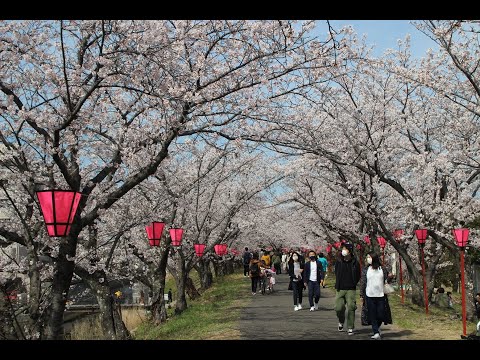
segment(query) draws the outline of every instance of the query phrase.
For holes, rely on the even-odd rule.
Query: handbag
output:
[[[392,285],[391,285],[387,283],[385,283],[384,286],[384,294],[390,294],[394,292],[395,291]]]

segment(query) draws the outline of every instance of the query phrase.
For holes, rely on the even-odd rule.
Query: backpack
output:
[[[253,277],[259,276],[260,272],[259,264],[258,262],[254,262],[250,267],[250,272]]]

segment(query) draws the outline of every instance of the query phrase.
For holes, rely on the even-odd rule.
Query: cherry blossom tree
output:
[[[62,187],[82,192],[83,196],[70,235],[61,241],[34,236],[41,243],[50,241],[48,256],[53,259],[52,281],[45,334],[50,339],[61,338],[65,302],[74,272],[79,238],[122,197],[155,173],[161,163],[167,158],[169,146],[180,138],[200,134],[196,141],[215,141],[216,130],[227,126],[234,133],[243,127],[247,121],[275,111],[281,98],[317,79],[305,80],[298,75],[330,66],[325,59],[332,55],[336,45],[333,37],[321,42],[308,35],[314,22],[305,22],[294,27],[291,21],[78,21],[11,21],[0,24],[0,81],[2,118],[1,139],[7,150],[4,155],[14,159],[24,159],[28,167],[21,168],[22,182],[30,184],[14,202],[19,205],[19,199],[30,199],[33,224],[23,224],[23,230],[41,228],[38,209],[34,201],[34,192],[43,187]],[[19,240],[20,215],[15,228],[2,228],[2,236],[9,241]]]

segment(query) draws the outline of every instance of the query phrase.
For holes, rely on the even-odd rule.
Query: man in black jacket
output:
[[[353,335],[355,317],[356,301],[356,287],[361,275],[359,264],[353,253],[353,244],[349,243],[343,243],[341,246],[341,253],[337,252],[337,258],[335,264],[335,269],[336,281],[335,286],[336,292],[335,305],[335,309],[339,323],[338,324],[338,331],[343,331],[345,319],[345,311],[347,308],[347,319],[348,335]]]
[[[250,260],[252,259],[252,253],[250,252],[249,251],[248,247],[245,247],[245,251],[243,255],[244,274],[244,277],[248,277],[249,271]]]

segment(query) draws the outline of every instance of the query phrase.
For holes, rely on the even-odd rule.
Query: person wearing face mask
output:
[[[302,310],[303,287],[304,283],[303,278],[304,264],[303,257],[300,256],[299,253],[295,251],[290,258],[288,262],[288,272],[292,284],[294,307],[294,311]]]
[[[305,264],[304,271],[304,277],[303,275],[305,286],[309,287],[308,288],[308,295],[310,307],[310,311],[318,310],[318,304],[320,296],[320,284],[324,277],[324,273],[322,264],[317,258],[315,251],[309,250],[308,256],[310,261]],[[315,297],[315,304],[314,301],[314,295]]]
[[[354,335],[354,327],[356,303],[356,287],[360,279],[360,266],[353,253],[353,244],[343,242],[341,252],[337,252],[337,256],[335,264],[335,272],[336,278],[335,287],[336,291],[335,304],[335,309],[338,320],[338,331],[343,331],[345,319],[345,312],[347,309],[347,319],[348,335]]]
[[[388,272],[385,267],[381,265],[380,259],[379,255],[372,251],[367,254],[366,259],[368,265],[362,271],[360,286],[360,297],[362,300],[362,325],[371,325],[373,333],[372,339],[377,340],[381,339],[380,327],[382,323],[387,324],[391,324],[392,320],[390,308],[388,302],[388,296],[384,294],[383,287],[385,282],[388,278]]]

